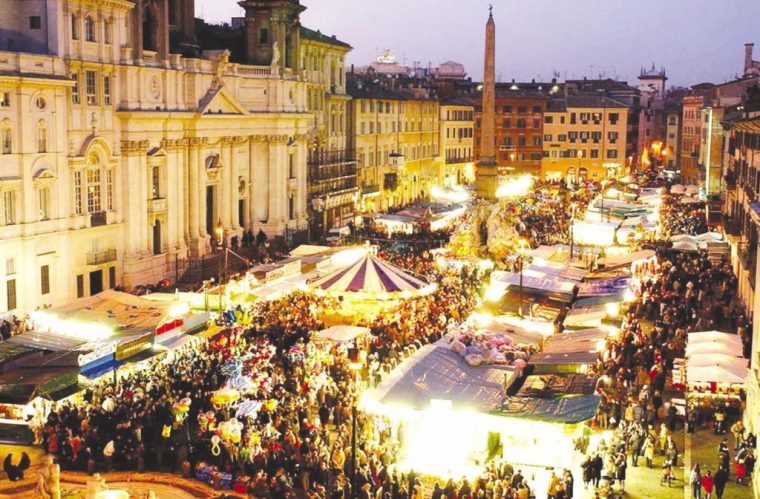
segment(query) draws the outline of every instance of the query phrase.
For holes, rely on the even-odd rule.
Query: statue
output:
[[[109,490],[104,478],[98,473],[95,473],[87,482],[86,488],[85,499],[96,499],[99,493],[105,491]]]
[[[277,41],[276,40],[273,44],[272,49],[272,57],[270,65],[273,66],[277,66],[280,60],[280,53],[279,46]]]
[[[229,64],[230,52],[227,48],[226,50],[222,51],[217,62],[215,70],[215,79],[218,84],[221,84],[224,73],[226,69]]]
[[[39,495],[46,499],[61,499],[60,480],[60,467],[56,462],[52,454],[45,457],[39,471],[39,477],[36,490]]]

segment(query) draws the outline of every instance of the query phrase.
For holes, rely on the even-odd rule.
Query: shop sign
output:
[[[78,357],[78,363],[80,367],[85,365],[96,360],[107,356],[115,353],[116,349],[116,344],[112,342],[107,344],[101,345],[91,352],[86,354],[80,354]]]
[[[286,263],[280,267],[271,271],[267,272],[265,275],[265,280],[270,281],[288,276],[297,274],[301,272],[301,260],[297,260],[290,262]]]
[[[153,338],[153,334],[149,334],[124,343],[119,344],[115,351],[115,361],[122,361],[131,357],[143,350],[147,348],[152,344]]]

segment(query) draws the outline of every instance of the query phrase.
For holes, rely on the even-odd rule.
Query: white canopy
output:
[[[713,331],[693,332],[688,334],[688,345],[693,345],[694,343],[705,342],[717,342],[731,345],[735,345],[741,348],[742,344],[741,339],[739,335],[712,330]]]
[[[638,251],[628,252],[621,254],[613,254],[605,256],[602,260],[606,268],[632,265],[633,263],[645,261],[655,257],[656,253],[652,250],[640,250]]]
[[[724,363],[716,361],[711,364],[697,366],[687,365],[687,379],[689,383],[696,383],[700,382],[731,383],[739,384],[744,383],[748,373],[748,369],[746,365],[746,360],[737,358],[736,362],[728,362]]]
[[[346,343],[354,341],[358,337],[370,332],[369,328],[363,327],[344,325],[336,325],[318,332],[317,335],[319,339],[332,341],[336,343]]]
[[[689,343],[686,348],[686,357],[689,357],[705,355],[727,355],[736,356],[741,355],[742,349],[741,345],[739,345],[728,343],[706,341],[704,342],[699,342]]]
[[[723,353],[704,352],[706,353],[700,353],[689,356],[687,360],[687,365],[690,367],[696,367],[713,366],[717,364],[720,365],[746,364],[747,361],[734,355]]]
[[[702,201],[693,197],[685,196],[680,200],[681,204],[694,204],[701,203]]]
[[[683,185],[679,184],[675,184],[670,188],[671,193],[676,194],[682,194],[685,192],[685,188]]]
[[[545,293],[572,296],[574,288],[577,284],[577,281],[561,279],[559,276],[554,276],[527,269],[523,272],[522,283],[524,289],[536,291]],[[495,288],[506,289],[511,287],[518,288],[520,284],[520,273],[501,271],[495,271],[491,277],[491,287]]]

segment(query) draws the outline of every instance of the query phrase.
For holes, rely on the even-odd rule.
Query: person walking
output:
[[[713,480],[715,488],[715,492],[717,499],[722,499],[725,487],[729,479],[729,475],[727,467],[721,465],[716,472]]]
[[[709,469],[702,478],[702,488],[704,492],[704,499],[712,499],[712,495],[714,487],[714,483],[712,473]]]
[[[689,482],[692,488],[692,499],[701,499],[702,479],[700,467],[699,463],[696,463],[692,469],[690,475]]]
[[[649,468],[651,468],[655,450],[655,441],[653,436],[649,435],[645,441],[643,447],[643,453],[646,460],[647,466]]]

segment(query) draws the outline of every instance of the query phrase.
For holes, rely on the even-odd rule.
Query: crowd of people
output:
[[[362,497],[411,498],[405,477],[389,471],[398,450],[389,425],[382,419],[357,411],[356,480],[351,479],[352,409],[356,403],[356,383],[370,382],[370,373],[385,372],[420,345],[440,338],[452,320],[470,315],[479,284],[477,271],[448,271],[437,268],[430,255],[388,254],[383,256],[438,283],[437,291],[428,296],[406,300],[393,312],[372,320],[367,365],[355,380],[346,350],[314,343],[312,334],[324,327],[319,312],[337,306],[333,299],[303,292],[231,312],[243,326],[177,350],[113,384],[109,379],[85,391],[82,404],[66,403],[48,415],[43,430],[42,446],[59,461],[63,470],[119,470],[169,469],[207,479],[209,475],[227,485],[244,490],[254,497],[293,497],[296,492],[315,498],[351,496],[352,481]],[[228,405],[216,401],[220,388],[240,387],[240,377],[248,380],[243,392],[257,408],[245,415],[232,414]]]

